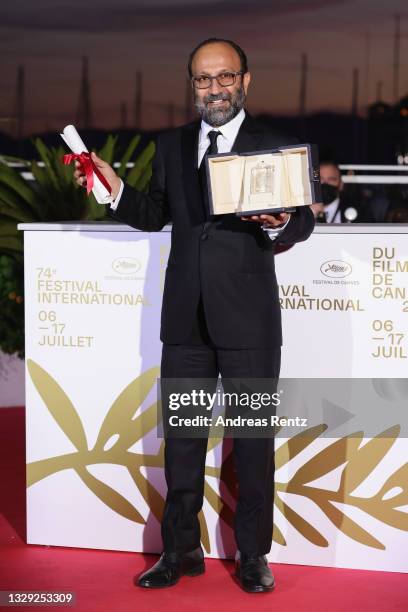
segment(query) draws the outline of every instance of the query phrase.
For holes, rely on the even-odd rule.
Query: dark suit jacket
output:
[[[217,346],[227,348],[256,348],[280,346],[282,342],[280,306],[274,264],[275,244],[261,228],[260,224],[242,220],[233,215],[210,218],[203,203],[197,164],[200,120],[160,135],[157,141],[151,181],[148,194],[139,193],[126,183],[117,210],[112,215],[133,227],[146,231],[157,231],[172,220],[171,248],[166,272],[161,321],[161,340],[165,343],[176,344],[183,343],[190,334],[201,293],[209,333]],[[232,150],[239,153],[272,148],[289,143],[267,131],[246,114]],[[307,239],[314,227],[314,217],[308,206],[297,209],[279,238],[280,243],[290,244]]]

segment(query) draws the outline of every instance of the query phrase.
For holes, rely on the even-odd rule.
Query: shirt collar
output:
[[[222,136],[230,142],[233,143],[237,135],[239,130],[242,123],[245,118],[245,112],[242,108],[237,115],[231,120],[225,124],[221,126],[217,127],[211,126],[203,120],[201,121],[200,136],[200,140],[202,141],[207,138],[208,134],[211,130],[216,130],[221,132]]]

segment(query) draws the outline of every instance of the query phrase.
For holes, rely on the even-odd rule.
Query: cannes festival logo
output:
[[[320,268],[321,271],[325,276],[333,278],[343,278],[350,275],[352,271],[352,266],[346,262],[341,260],[330,260],[323,263]]]
[[[285,466],[310,446],[317,444],[315,452],[299,466],[289,480],[275,482],[275,505],[295,530],[313,546],[328,547],[330,543],[323,533],[305,517],[297,513],[291,504],[287,493],[304,497],[308,504],[315,504],[332,524],[341,532],[358,543],[379,550],[386,549],[375,532],[368,530],[374,519],[394,529],[408,531],[407,513],[402,510],[408,503],[408,462],[377,484],[379,488],[368,496],[355,492],[386,456],[399,436],[400,426],[396,424],[364,443],[364,431],[359,431],[331,442],[323,449],[318,446],[320,436],[327,428],[327,424],[320,424],[287,439],[275,451],[276,471]],[[164,469],[164,444],[154,453],[136,453],[130,448],[150,433],[157,425],[157,402],[150,404],[148,397],[159,373],[159,367],[152,368],[142,373],[121,391],[106,414],[102,418],[96,442],[91,446],[79,413],[59,383],[35,361],[27,359],[27,367],[32,381],[54,423],[72,444],[72,452],[34,461],[27,465],[27,487],[64,470],[71,470],[97,498],[114,512],[135,523],[146,524],[145,508],[137,508],[119,492],[92,474],[92,466],[106,464],[127,471],[156,519],[160,522],[164,508],[164,495],[145,474],[153,468]],[[205,473],[204,496],[209,504],[224,522],[232,528],[234,521],[234,509],[238,496],[233,455],[231,451],[225,456],[221,467],[206,464]],[[326,487],[314,482],[337,468],[341,469],[337,488]],[[205,516],[202,510],[199,514],[202,544],[208,554],[211,550],[209,532]],[[273,529],[273,541],[286,547],[286,539],[276,523]],[[213,479],[218,480],[220,487],[228,491],[230,500],[222,499],[217,488],[213,488]],[[222,442],[222,438],[209,438],[207,453]],[[148,405],[141,411],[145,399]]]
[[[128,275],[133,274],[139,272],[141,268],[141,264],[139,260],[135,258],[127,257],[120,257],[115,259],[112,263],[112,268],[115,272],[119,274]]]

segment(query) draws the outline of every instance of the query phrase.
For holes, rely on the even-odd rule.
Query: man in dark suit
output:
[[[307,239],[315,224],[309,207],[299,208],[294,214],[263,215],[242,219],[234,215],[210,216],[208,207],[206,178],[203,172],[203,159],[207,153],[234,151],[239,153],[273,148],[288,143],[257,124],[243,109],[250,80],[246,55],[233,41],[210,39],[197,46],[191,54],[188,67],[193,89],[195,106],[202,119],[164,133],[157,140],[152,176],[148,195],[139,193],[118,178],[110,166],[93,154],[94,161],[112,187],[114,217],[143,231],[160,231],[167,222],[172,222],[172,238],[164,289],[160,336],[163,343],[161,378],[217,379],[219,373],[225,378],[278,378],[280,369],[281,317],[274,263],[274,250],[277,243],[290,244]],[[182,574],[195,575],[205,572],[198,515],[203,503],[204,475],[207,442],[205,438],[167,438],[165,444],[165,473],[168,490],[162,524],[163,554],[154,566],[138,578],[138,585],[146,587],[160,587],[175,584]],[[275,581],[266,560],[272,542],[274,479],[274,441],[272,437],[259,439],[234,438],[234,454],[239,490],[235,519],[235,533],[239,554],[236,571],[243,588],[250,592],[271,591]],[[79,167],[75,175],[79,184],[85,185],[85,178]]]

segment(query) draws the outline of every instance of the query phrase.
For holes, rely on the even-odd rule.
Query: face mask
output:
[[[330,184],[326,183],[322,183],[321,187],[322,195],[322,201],[324,205],[327,205],[334,201],[335,199],[339,197],[339,189]]]

